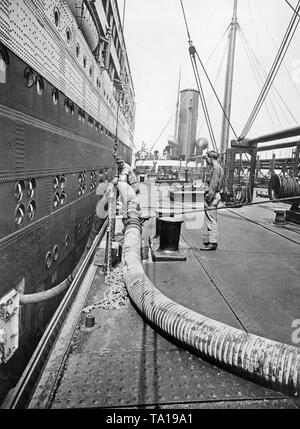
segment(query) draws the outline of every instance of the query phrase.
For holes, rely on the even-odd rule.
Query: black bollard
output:
[[[169,211],[161,209],[159,210],[155,210],[156,216],[156,227],[155,236],[152,238],[158,239],[160,235],[160,218],[165,217],[171,218],[175,216],[174,212]]]
[[[281,210],[276,210],[275,212],[276,216],[275,217],[275,221],[274,223],[278,225],[283,225],[287,223],[285,216],[285,211]]]
[[[180,252],[179,246],[181,227],[183,220],[179,216],[175,217],[168,217],[158,218],[158,223],[160,242],[158,247],[152,244],[152,256],[154,261],[184,261],[187,259],[185,255]]]
[[[175,252],[178,251],[179,240],[180,238],[181,225],[183,222],[183,220],[178,220],[170,218],[166,219],[166,218],[159,219],[160,231],[160,245],[159,250],[164,251],[171,251]]]

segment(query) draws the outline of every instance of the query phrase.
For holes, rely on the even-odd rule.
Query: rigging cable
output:
[[[278,52],[271,68],[264,86],[253,109],[247,122],[241,134],[240,140],[244,139],[248,133],[254,122],[270,89],[274,81],[282,62],[291,42],[299,23],[299,19],[295,13],[294,13],[289,24],[282,42]],[[300,11],[300,2],[299,0],[296,9]]]
[[[260,81],[259,78],[262,78],[261,77],[257,69],[253,63],[253,59],[251,58],[249,53],[247,49],[246,48],[245,42],[241,37],[242,44],[244,48],[246,54],[248,58],[250,66],[256,81],[258,85],[259,90],[263,89]],[[268,113],[270,120],[271,121],[274,128],[276,128],[274,121],[271,114],[270,110],[268,106],[268,100],[266,100],[266,109]],[[239,26],[239,29],[241,32],[240,28]]]
[[[257,0],[255,0],[256,5],[260,16],[269,35],[273,43],[275,48],[278,49],[277,44],[272,34],[264,17],[262,13],[261,12],[259,5],[257,2]],[[299,96],[300,99],[300,92],[292,77],[290,72],[284,60],[283,63],[283,64],[291,82],[295,90]]]
[[[276,102],[278,106],[287,123],[289,124],[294,122],[297,123],[297,121],[293,115],[293,114],[285,102],[283,98],[274,84],[271,89],[272,97],[273,95],[274,105]],[[244,33],[242,31],[242,35],[252,55],[253,60],[259,74],[262,75],[264,80],[266,79],[267,73],[258,58],[254,51],[251,47]],[[252,9],[250,0],[248,0],[248,7],[250,12],[251,18],[251,26],[252,34],[255,38],[257,42],[258,48],[261,58],[263,57],[262,52],[260,48],[260,42],[257,33],[253,24],[255,21],[254,15]],[[291,122],[288,118],[281,104],[278,99],[278,96],[286,108],[293,120]],[[276,116],[279,117],[272,102],[271,95],[269,100]],[[273,41],[277,52],[278,48],[276,45]],[[264,25],[267,26],[267,25],[263,17]],[[283,62],[284,67],[286,68],[284,60]],[[273,123],[274,130],[276,128]],[[266,101],[267,104],[267,98]]]
[[[288,0],[285,0],[285,1],[297,15],[300,17],[299,12],[300,11],[296,11],[296,9],[292,6]]]
[[[181,5],[185,23],[188,37],[190,55],[196,55],[198,59],[208,81],[219,104],[228,123],[236,138],[237,140],[238,138],[237,134],[235,131],[227,115],[219,98],[211,81],[209,77],[205,67],[196,49],[192,44],[188,25],[184,8],[183,2],[184,1],[180,0]],[[230,26],[229,26],[226,31],[227,31]]]
[[[251,47],[242,30],[239,28],[241,36],[242,36],[242,42],[245,47],[245,51],[246,49],[245,43],[246,44],[249,50],[249,52],[252,56],[254,64],[257,69],[258,74],[263,76],[264,80],[266,78],[267,74],[266,72],[260,63],[252,48]],[[286,108],[291,117],[296,124],[298,124],[298,122],[281,95],[277,89],[275,85],[273,85],[269,90],[273,93],[274,99],[277,103],[285,119],[288,123],[290,122],[285,113],[277,98],[276,97],[276,93]],[[279,122],[281,123],[281,122],[270,99],[271,104]]]
[[[196,81],[197,86],[200,94],[200,98],[204,113],[208,129],[213,146],[214,150],[217,151],[217,147],[215,138],[211,122],[203,89],[200,79],[199,73],[196,62],[195,55],[193,52],[193,45],[190,45],[189,51],[190,53],[190,57]]]
[[[218,80],[220,75],[223,63],[225,58],[226,52],[227,51],[226,46],[225,48],[220,61],[219,68],[218,68],[214,82],[214,86],[216,86]],[[205,117],[203,120],[199,128],[198,132],[198,136],[200,137],[200,133],[204,124]],[[208,102],[209,106],[211,105],[211,101],[212,101],[213,94],[212,93]],[[209,59],[207,62],[208,63]]]

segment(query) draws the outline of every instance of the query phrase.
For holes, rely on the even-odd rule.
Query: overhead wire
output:
[[[220,74],[225,57],[227,49],[226,49],[227,47],[225,45],[222,55],[217,72],[213,83],[215,87],[216,87]],[[203,119],[198,130],[198,136],[200,135],[199,132],[200,133],[204,124],[205,118],[203,118]],[[208,101],[208,104],[210,107],[214,93],[213,95],[212,93]],[[206,64],[207,64],[209,60],[208,60]]]
[[[274,80],[276,77],[279,69],[292,40],[299,23],[299,19],[296,13],[294,13],[290,21],[280,47],[271,68],[264,86],[253,109],[247,122],[242,131],[240,139],[244,139],[250,130],[258,114]],[[296,8],[298,12],[300,9],[300,1],[298,1],[297,7]]]
[[[285,0],[285,1],[290,7],[294,12],[295,13],[300,17],[299,13],[300,12],[295,10],[295,9],[288,0]]]
[[[192,43],[191,37],[188,24],[184,7],[183,2],[184,1],[180,0],[180,2],[184,18],[187,34],[188,35],[189,51],[191,58],[194,63],[195,67],[193,67],[193,70],[196,70],[198,74],[197,78],[198,79],[200,83],[200,78],[198,70],[195,59],[195,55],[197,57],[200,64],[209,83],[214,93],[226,119],[228,121],[229,125],[237,139],[238,139],[237,133],[235,131],[229,119],[217,94],[209,76],[203,63],[195,47]],[[208,127],[209,129],[209,124]]]
[[[291,123],[281,105],[278,100],[278,97],[282,101],[287,111],[290,115],[294,123],[298,123],[296,119],[283,98],[279,92],[274,84],[270,89],[270,93],[266,98],[266,104],[269,96],[269,102],[271,103],[275,116],[283,129],[282,123],[274,106],[271,98],[271,94],[272,94],[276,103],[277,103],[280,110],[287,123]],[[239,29],[240,31],[241,39],[246,51],[249,50],[249,56],[253,55],[252,56],[252,60],[260,78],[266,79],[267,74],[258,59],[250,45],[243,31]],[[275,128],[275,124],[274,125]]]
[[[277,43],[276,42],[271,32],[267,22],[264,17],[262,13],[259,5],[257,2],[257,0],[255,0],[255,3],[261,19],[264,25],[264,26],[268,33],[273,43],[275,48],[278,49]],[[285,62],[286,61],[283,61],[283,65],[292,84],[300,99],[300,92],[292,77],[290,72]]]
[[[258,72],[256,75],[257,70],[254,65],[249,53],[246,47],[246,45],[243,39],[241,37],[242,44],[249,61],[250,67],[252,71],[258,86],[259,90],[261,90],[263,85],[262,83],[261,85],[260,76]],[[275,124],[272,116],[268,106],[268,100],[266,100],[266,108],[269,118],[272,123],[272,124],[275,129]],[[240,32],[237,34],[241,34]]]

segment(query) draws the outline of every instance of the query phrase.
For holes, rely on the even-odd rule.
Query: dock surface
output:
[[[85,328],[85,314],[81,313],[82,307],[101,301],[108,287],[104,282],[104,276],[96,266],[91,269],[94,274],[88,294],[75,301],[60,335],[56,341],[28,408],[179,408],[183,409],[208,408],[296,408],[300,405],[296,400],[227,372],[177,344],[148,325],[129,300],[117,310],[107,310],[99,308],[92,310],[96,323],[93,328]],[[203,228],[182,228],[180,247],[188,259],[184,262],[152,262],[151,257],[143,262],[146,273],[159,290],[171,299],[197,312],[240,329],[275,340],[294,345],[292,322],[300,318],[300,288],[299,281],[300,227],[293,224],[276,226],[274,211],[287,205],[266,203],[258,206],[219,210],[218,217],[220,234],[218,250],[211,252],[201,252]],[[149,209],[146,184],[141,184],[142,191],[141,202],[142,210],[152,216],[143,226],[143,237],[146,241],[155,234],[154,206]]]

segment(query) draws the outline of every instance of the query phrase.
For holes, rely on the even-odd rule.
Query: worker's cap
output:
[[[217,160],[219,157],[219,156],[218,152],[211,150],[213,151],[208,151],[206,155],[208,158],[215,159]]]
[[[124,161],[124,159],[122,157],[118,156],[116,158],[116,162],[117,164],[125,162]]]

